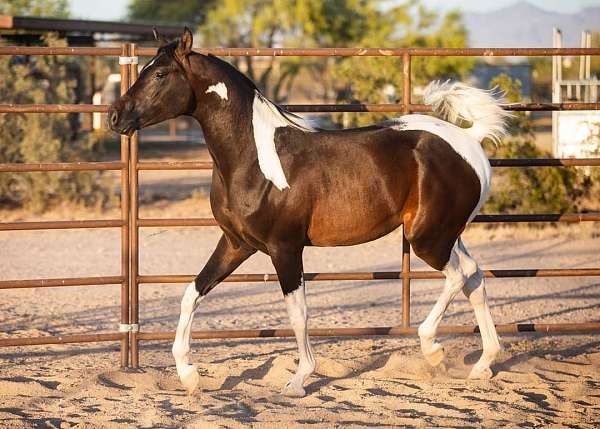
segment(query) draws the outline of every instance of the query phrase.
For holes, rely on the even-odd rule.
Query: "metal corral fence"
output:
[[[196,218],[160,219],[140,218],[138,212],[138,174],[144,170],[211,170],[212,162],[144,162],[138,160],[138,137],[136,133],[130,137],[121,136],[121,157],[119,161],[27,164],[0,164],[0,172],[79,171],[112,170],[121,173],[121,215],[120,219],[0,223],[0,230],[35,230],[89,228],[119,228],[121,233],[121,274],[114,276],[0,281],[0,289],[34,288],[121,284],[121,309],[119,329],[109,333],[0,339],[0,346],[9,346],[120,341],[121,366],[139,367],[139,342],[147,340],[172,340],[175,332],[145,332],[139,329],[139,285],[153,283],[186,283],[194,279],[193,275],[142,275],[139,271],[139,228],[166,227],[217,226],[214,218]],[[429,106],[411,103],[411,59],[416,56],[531,56],[600,55],[600,48],[541,48],[453,49],[431,48],[371,49],[351,48],[276,49],[215,48],[197,51],[225,56],[401,56],[403,61],[403,99],[401,104],[303,105],[286,105],[292,112],[429,112]],[[412,279],[443,279],[442,273],[435,271],[411,271],[410,245],[404,237],[401,271],[305,273],[305,279],[309,281],[372,280],[398,279],[402,281],[402,322],[401,326],[330,328],[310,329],[310,335],[317,336],[415,335],[417,330],[410,322],[410,288]],[[35,47],[0,47],[0,55],[43,55],[110,56],[119,58],[122,94],[138,77],[138,56],[153,56],[157,49],[139,48],[134,44],[125,44],[118,48],[57,48]],[[600,213],[567,213],[569,214],[478,215],[473,222],[577,222],[600,221]],[[555,277],[600,276],[600,267],[571,269],[523,269],[485,270],[485,277]],[[500,333],[536,332],[579,332],[600,331],[600,322],[588,323],[514,324],[496,326]],[[553,167],[600,166],[600,158],[585,159],[491,159],[492,167]],[[0,113],[32,113],[107,112],[107,105],[24,105],[0,104]],[[195,339],[277,337],[294,336],[291,329],[257,329],[251,330],[217,330],[192,332]],[[508,111],[600,110],[600,103],[518,103],[504,106]],[[260,282],[277,280],[276,274],[232,274],[225,282]],[[446,326],[440,328],[440,333],[474,333],[479,330],[473,326]]]

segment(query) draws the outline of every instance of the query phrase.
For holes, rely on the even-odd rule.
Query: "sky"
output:
[[[118,20],[126,15],[128,0],[69,0],[70,8],[73,16],[78,18],[102,20]],[[423,0],[423,3],[433,9],[439,10],[458,9],[475,12],[490,11],[510,5],[518,1],[516,0]],[[537,6],[548,10],[566,13],[575,13],[588,6],[600,6],[600,0],[527,0],[531,3]]]

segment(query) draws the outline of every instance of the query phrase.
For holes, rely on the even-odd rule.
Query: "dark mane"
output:
[[[193,52],[189,55],[200,56],[209,60],[217,66],[223,69],[232,77],[236,77],[250,89],[254,91],[260,92],[253,81],[229,63],[219,58],[212,54],[204,54]],[[166,53],[175,60],[175,51],[179,42],[176,40],[158,48],[156,55],[152,58],[158,57],[161,53]],[[141,70],[143,71],[147,65]]]
[[[219,58],[212,54],[205,55],[201,54],[193,53],[195,55],[202,55],[210,60],[217,65],[225,69],[229,73],[234,76],[239,77],[241,81],[248,85],[250,89],[254,90],[259,91],[254,82],[241,72],[229,63]]]

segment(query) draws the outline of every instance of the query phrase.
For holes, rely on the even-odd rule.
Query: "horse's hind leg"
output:
[[[492,377],[491,365],[501,350],[501,346],[499,340],[487,301],[485,286],[485,281],[483,272],[477,267],[476,271],[467,281],[463,288],[463,291],[470,301],[473,307],[482,338],[483,352],[480,358],[471,371],[469,375],[469,379],[488,379]],[[458,250],[472,259],[462,241],[459,238],[458,245]]]
[[[425,320],[419,327],[418,332],[420,339],[422,352],[430,365],[435,366],[439,365],[443,361],[444,353],[442,346],[435,339],[438,327],[447,308],[450,303],[465,284],[468,278],[476,272],[477,266],[473,260],[464,256],[464,253],[459,250],[456,243],[451,251],[449,260],[442,270],[446,278],[443,290],[431,311]]]

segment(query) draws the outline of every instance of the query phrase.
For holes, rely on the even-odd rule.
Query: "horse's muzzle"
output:
[[[131,136],[139,127],[139,120],[133,112],[133,102],[120,98],[111,105],[108,112],[107,119],[110,129],[120,134]]]

